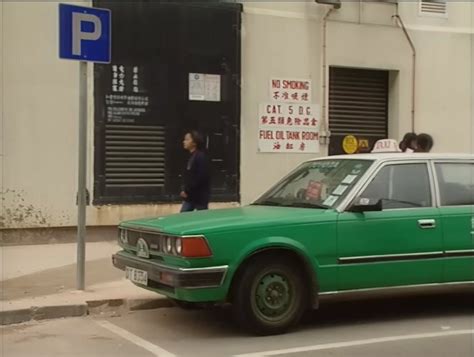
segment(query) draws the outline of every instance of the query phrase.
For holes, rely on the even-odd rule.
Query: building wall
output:
[[[3,2],[4,60],[3,82],[4,86],[4,185],[5,212],[7,226],[33,226],[49,224],[73,224],[74,197],[77,136],[77,64],[57,60],[57,2]]]
[[[75,225],[76,217],[75,195],[77,179],[78,64],[57,59],[57,2],[10,2],[1,3],[3,61],[3,109],[0,124],[0,167],[4,169],[2,177],[4,212],[9,227],[65,226]],[[265,154],[257,152],[258,103],[269,101],[268,79],[273,76],[312,79],[314,103],[322,104],[321,33],[321,20],[328,8],[311,2],[265,2],[244,2],[242,42],[241,192],[243,204],[250,202],[300,162],[315,155],[283,154]],[[472,54],[474,9],[471,3],[450,3],[448,18],[420,17],[416,3],[400,2],[399,8],[417,48],[418,56],[416,130],[429,132],[435,137],[435,151],[473,152],[474,129],[472,111],[473,91]],[[396,11],[395,5],[360,3],[349,1],[329,17],[327,59],[330,65],[392,70],[389,118],[389,135],[398,139],[410,129],[411,78],[411,51],[401,30],[395,26],[391,17]],[[175,205],[92,206],[88,208],[88,222],[92,225],[115,224],[122,219],[171,213],[179,208]],[[89,166],[88,188],[93,192],[93,128],[92,101],[89,103]],[[320,155],[325,155],[328,149],[322,145]]]
[[[3,225],[2,217],[4,217],[4,204],[2,199],[3,185],[3,148],[4,144],[3,135],[3,121],[4,123],[3,114],[3,87],[3,75],[4,71],[3,62],[4,53],[3,36],[4,38],[3,30],[3,26],[0,26],[0,225]],[[3,0],[0,4],[0,23],[3,23]]]
[[[327,65],[374,69],[391,70],[391,91],[389,101],[389,136],[398,139],[411,129],[412,52],[405,36],[392,17],[398,12],[403,19],[417,49],[416,108],[415,131],[431,133],[435,140],[435,152],[472,152],[472,102],[471,77],[472,65],[471,46],[473,27],[471,21],[472,3],[449,3],[448,17],[419,16],[418,2],[400,2],[398,7],[392,4],[362,3],[348,1],[343,3],[341,9],[333,12],[328,19],[327,42]],[[322,105],[321,68],[321,41],[322,17],[329,8],[309,2],[296,4],[280,3],[275,7],[267,2],[248,2],[244,6],[243,71],[244,78],[242,110],[242,203],[250,202],[267,189],[269,185],[309,156],[257,153],[256,135],[258,124],[256,119],[258,103],[268,100],[268,80],[272,76],[310,77],[313,81],[313,97]],[[275,60],[269,61],[267,57],[255,54],[269,52]],[[322,147],[321,155],[327,154],[326,147]],[[264,172],[266,179],[260,179]]]

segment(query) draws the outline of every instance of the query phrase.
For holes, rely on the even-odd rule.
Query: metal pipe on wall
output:
[[[399,26],[401,27],[412,50],[412,93],[411,126],[411,131],[415,133],[415,119],[416,91],[416,49],[412,40],[407,30],[403,21],[400,16],[397,14],[392,16],[392,18],[396,18]]]
[[[324,144],[329,144],[329,138],[330,136],[328,119],[326,114],[327,112],[327,104],[328,100],[327,95],[327,90],[328,86],[327,79],[327,20],[329,16],[334,10],[334,8],[330,8],[327,12],[323,18],[323,30],[322,53],[322,89],[323,93],[322,106],[322,121],[325,126],[325,140]]]

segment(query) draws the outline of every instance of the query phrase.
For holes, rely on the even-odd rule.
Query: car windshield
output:
[[[288,207],[319,208],[326,209],[335,207],[350,192],[352,188],[371,165],[373,161],[369,160],[341,159],[336,159],[332,160],[323,160],[304,163],[256,201],[253,205],[284,206]]]

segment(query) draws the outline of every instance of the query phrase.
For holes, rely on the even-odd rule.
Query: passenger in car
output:
[[[417,147],[415,151],[416,152],[425,153],[429,153],[433,147],[434,143],[432,136],[428,134],[423,133],[418,135],[416,145],[417,143]]]
[[[417,134],[415,133],[406,133],[403,138],[399,145],[399,147],[402,152],[414,152],[417,148]]]

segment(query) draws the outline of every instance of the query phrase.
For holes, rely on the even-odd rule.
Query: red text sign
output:
[[[312,80],[306,79],[274,78],[270,78],[270,98],[275,101],[289,103],[310,103],[312,94],[311,81]]]
[[[260,152],[284,152],[307,153],[319,153],[319,133],[320,127],[319,106],[312,104],[262,103],[259,108],[259,129],[258,136]]]

